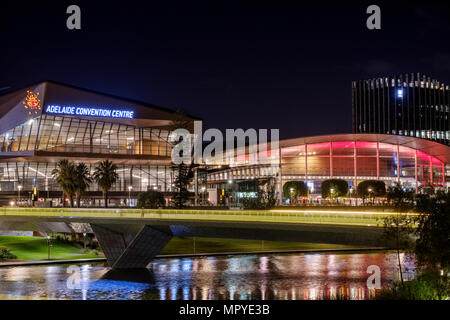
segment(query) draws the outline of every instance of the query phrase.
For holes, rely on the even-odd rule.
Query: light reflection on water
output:
[[[165,300],[190,299],[194,300],[221,299],[233,300],[260,299],[334,299],[338,298],[367,299],[374,295],[374,291],[365,285],[369,275],[366,270],[369,265],[378,265],[381,270],[381,282],[383,287],[392,282],[396,272],[396,255],[387,253],[363,253],[359,254],[280,254],[159,259],[151,263],[149,270],[126,272],[112,271],[102,264],[80,265],[80,281],[78,289],[68,289],[67,280],[70,275],[67,271],[67,265],[16,267],[0,268],[0,297],[21,297],[37,299],[43,298],[58,299],[158,299]],[[414,269],[413,261],[402,254],[407,269]]]

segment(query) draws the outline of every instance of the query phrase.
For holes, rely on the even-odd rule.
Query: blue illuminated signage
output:
[[[66,106],[52,105],[48,105],[45,110],[46,113],[52,114],[56,114],[86,116],[102,117],[119,118],[125,118],[134,119],[134,111],[113,109],[98,108],[92,107],[84,107]]]

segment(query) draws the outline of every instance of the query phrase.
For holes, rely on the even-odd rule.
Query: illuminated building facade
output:
[[[29,199],[35,189],[39,198],[57,201],[63,196],[51,173],[60,159],[86,163],[92,172],[97,164],[104,159],[109,159],[118,166],[119,179],[110,192],[111,205],[122,205],[142,191],[157,190],[165,193],[168,198],[174,190],[171,154],[173,146],[169,141],[169,135],[177,116],[173,111],[147,104],[52,82],[44,82],[0,96],[0,205],[19,198]],[[448,187],[447,167],[450,162],[450,147],[445,144],[406,134],[396,134],[363,133],[331,135],[281,140],[276,151],[266,148],[268,163],[252,163],[247,156],[237,155],[231,164],[206,162],[197,170],[193,184],[196,195],[195,201],[207,198],[212,194],[222,197],[228,189],[237,194],[255,194],[251,182],[263,179],[274,179],[279,192],[286,181],[305,181],[312,195],[320,195],[322,181],[333,178],[346,180],[353,191],[362,180],[382,180],[389,186],[397,182],[418,192],[425,186]],[[82,205],[101,205],[103,195],[95,182],[84,195]],[[186,116],[185,122],[193,123],[194,117]],[[404,91],[403,98],[412,93]]]
[[[105,159],[109,159],[118,166],[119,181],[111,188],[111,197],[114,204],[127,199],[131,193],[153,189],[168,193],[172,192],[171,154],[172,146],[168,139],[175,114],[173,111],[140,102],[120,98],[52,82],[44,82],[0,96],[0,198],[4,202],[18,197],[19,189],[25,199],[35,188],[41,198],[61,198],[61,193],[51,174],[58,160],[63,159],[86,163],[92,172],[96,164]],[[93,182],[84,198],[92,200],[101,198],[101,192]]]
[[[291,139],[280,141],[280,150],[281,160],[278,164],[260,165],[249,165],[245,164],[225,167],[211,171],[208,175],[208,183],[230,190],[234,184],[239,184],[245,181],[272,178],[277,180],[278,190],[288,181],[304,181],[307,185],[311,194],[319,195],[321,191],[321,182],[327,179],[342,179],[347,181],[350,189],[356,190],[358,183],[365,180],[383,180],[387,187],[399,182],[406,188],[410,188],[417,191],[426,186],[443,187],[447,188],[446,171],[446,165],[450,163],[450,147],[433,141],[412,137],[377,134],[339,134]],[[240,187],[233,187],[235,191]]]
[[[406,74],[398,76],[356,81],[352,82],[353,129],[353,133],[376,133],[415,137],[431,140],[450,145],[450,91],[449,86],[423,75],[418,74]]]

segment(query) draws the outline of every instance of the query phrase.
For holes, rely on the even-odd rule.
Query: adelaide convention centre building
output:
[[[85,163],[93,170],[96,164],[107,158],[118,165],[119,179],[110,191],[111,205],[126,205],[128,197],[135,199],[139,192],[151,189],[162,191],[168,198],[174,190],[171,157],[172,146],[168,139],[176,115],[174,111],[148,104],[62,84],[47,81],[4,94],[0,98],[0,206],[19,198],[27,202],[35,191],[40,199],[52,200],[53,205],[60,205],[62,194],[51,173],[59,159]],[[223,190],[235,184],[235,191],[240,192],[239,184],[246,181],[270,178],[276,179],[279,191],[286,181],[305,181],[312,196],[319,195],[322,181],[333,178],[346,180],[352,190],[363,180],[383,180],[388,186],[398,182],[419,192],[424,185],[447,188],[450,165],[450,148],[446,144],[410,135],[399,135],[384,133],[350,133],[289,139],[280,141],[278,150],[281,157],[277,164],[244,164],[208,167],[203,165],[202,174],[197,174],[191,190],[198,196],[207,192],[210,202],[215,203]],[[102,193],[94,182],[85,195],[82,205],[101,205]],[[185,121],[200,120],[187,115]]]
[[[111,201],[118,205],[130,197],[134,198],[138,192],[153,189],[168,193],[172,191],[171,154],[172,149],[168,137],[175,115],[174,111],[148,104],[99,93],[53,82],[46,81],[0,96],[0,201],[9,202],[19,197],[24,200],[28,200],[36,189],[40,198],[60,200],[61,196],[60,190],[51,173],[59,159],[65,159],[86,163],[92,171],[98,162],[108,159],[117,164],[119,179],[110,192]],[[94,182],[84,197],[92,205],[92,201],[101,201],[101,193]],[[188,116],[188,120],[196,120]]]

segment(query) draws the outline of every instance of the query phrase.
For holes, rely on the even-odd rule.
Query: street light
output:
[[[84,241],[84,249],[86,252],[86,233],[83,233]]]
[[[47,239],[48,253],[48,260],[50,260],[50,251],[51,243],[51,239],[49,235],[47,235]]]
[[[202,194],[201,196],[202,204],[204,204],[204,193],[206,189],[203,185],[201,188]]]
[[[17,200],[19,206],[20,203],[20,192],[22,188],[22,185],[18,185],[18,202]]]
[[[372,202],[373,205],[372,189],[373,188],[368,188],[369,198],[371,198]]]
[[[129,187],[128,185],[129,196],[128,200],[129,202],[129,206],[131,206],[131,191],[133,187],[130,185]]]
[[[291,187],[290,190],[290,204],[293,204],[294,192],[294,188]]]

